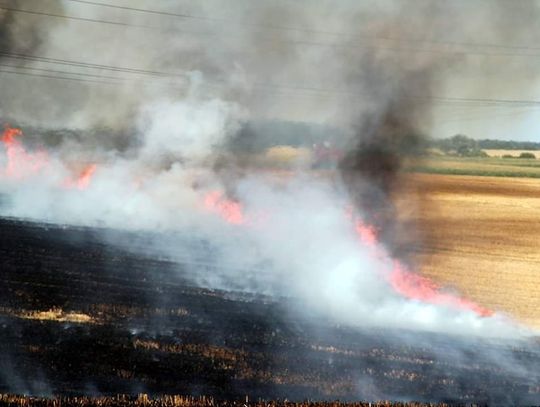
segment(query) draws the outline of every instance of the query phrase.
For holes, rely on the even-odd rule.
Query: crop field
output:
[[[425,174],[413,174],[411,179],[421,192],[424,202],[423,210],[417,215],[416,223],[430,236],[416,249],[416,257],[423,273],[447,285],[455,287],[472,299],[496,310],[508,313],[533,326],[540,327],[540,254],[538,246],[540,239],[540,180],[533,179]],[[536,172],[540,168],[530,167]]]
[[[540,160],[532,159],[509,158],[487,157],[463,157],[442,156],[438,157],[432,157],[424,159],[419,162],[412,162],[406,165],[406,169],[413,172],[453,175],[471,175],[482,176],[515,177],[540,178]]]
[[[482,149],[491,157],[501,157],[506,155],[510,155],[516,157],[520,155],[522,153],[531,153],[535,155],[537,159],[540,158],[540,151],[536,150],[521,150],[499,149]]]

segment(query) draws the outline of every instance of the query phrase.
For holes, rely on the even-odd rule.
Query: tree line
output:
[[[429,145],[432,148],[436,148],[447,154],[452,154],[465,157],[477,157],[488,156],[484,149],[517,150],[540,150],[540,142],[529,142],[506,140],[494,140],[490,139],[476,140],[462,134],[458,134],[451,137],[442,139],[432,139]],[[520,158],[535,158],[535,154],[524,152],[519,155]]]

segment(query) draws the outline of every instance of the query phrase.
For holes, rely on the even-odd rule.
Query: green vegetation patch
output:
[[[406,171],[411,172],[456,175],[488,176],[497,177],[517,177],[540,178],[540,160],[524,158],[475,157],[438,156],[434,157],[411,161],[405,165]]]
[[[425,165],[418,165],[405,168],[408,172],[427,173],[437,174],[454,175],[486,176],[497,177],[517,177],[536,178],[540,178],[540,172],[514,171],[496,171],[484,169],[462,168],[454,168],[440,167]]]

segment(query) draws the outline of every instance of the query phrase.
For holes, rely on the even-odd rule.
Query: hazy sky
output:
[[[249,1],[96,0],[111,5],[187,15],[183,17],[92,5],[70,0],[30,0],[14,2],[19,9],[69,16],[65,18],[14,12],[14,34],[21,39],[15,50],[22,49],[28,54],[99,65],[179,73],[165,82],[158,77],[102,68],[64,65],[42,61],[24,61],[4,57],[1,63],[19,66],[0,68],[1,114],[52,126],[84,127],[99,124],[113,126],[131,118],[141,103],[164,96],[180,98],[197,84],[217,89],[211,96],[234,100],[249,111],[249,118],[269,118],[349,126],[364,112],[377,111],[397,94],[411,93],[410,79],[429,75],[409,97],[435,99],[422,113],[419,123],[423,130],[437,137],[447,137],[460,132],[476,138],[494,138],[539,141],[540,104],[499,102],[508,100],[539,101],[540,46],[539,3],[534,0],[457,0],[446,2],[433,0]],[[39,46],[24,49],[27,30],[36,30]],[[115,82],[116,86],[89,82],[93,80]],[[24,77],[6,71],[14,69],[23,70]],[[58,79],[54,76],[82,79],[86,82]]]

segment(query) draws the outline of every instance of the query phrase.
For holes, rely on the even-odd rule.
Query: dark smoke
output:
[[[503,0],[471,2],[434,2],[421,0],[414,3],[414,7],[405,2],[395,2],[397,12],[394,17],[374,23],[381,38],[408,39],[412,42],[390,42],[385,45],[394,50],[387,53],[384,49],[367,51],[350,64],[356,67],[347,76],[347,82],[358,95],[358,99],[373,105],[366,110],[365,106],[353,107],[350,120],[355,136],[338,168],[354,203],[367,222],[375,226],[381,239],[392,253],[405,261],[409,261],[415,246],[432,236],[427,225],[416,225],[408,228],[400,222],[395,202],[406,193],[409,199],[416,191],[417,195],[408,205],[412,211],[436,211],[421,194],[411,177],[404,178],[404,162],[411,160],[421,160],[421,153],[428,137],[441,135],[428,133],[438,124],[431,119],[436,110],[436,97],[446,94],[451,94],[454,87],[463,95],[489,95],[496,91],[499,95],[510,89],[513,94],[524,92],[524,81],[515,79],[496,82],[489,76],[473,82],[463,73],[470,69],[482,72],[492,66],[498,66],[499,60],[475,54],[478,50],[462,46],[469,43],[507,44],[511,45],[529,43],[537,34],[529,29],[538,16],[538,3],[530,1],[511,3]],[[512,60],[513,68],[527,75],[530,71],[530,60]],[[454,43],[453,47],[437,45],[438,40]],[[496,46],[484,52],[498,52]],[[443,48],[451,52],[436,52]],[[412,239],[405,235],[415,233]],[[407,182],[407,191],[403,186]]]
[[[355,136],[339,165],[342,178],[355,205],[368,224],[374,226],[382,242],[386,244],[394,255],[406,260],[411,248],[404,244],[400,235],[398,216],[394,201],[395,196],[403,181],[404,169],[404,161],[408,159],[418,159],[426,145],[427,137],[420,127],[421,121],[429,117],[429,98],[431,94],[431,80],[435,66],[415,72],[395,72],[393,67],[381,73],[374,69],[367,74],[368,93],[376,100],[386,96],[380,92],[388,92],[388,87],[383,85],[386,75],[391,74],[401,75],[402,79],[396,89],[390,89],[391,94],[378,112],[361,114],[355,127]]]
[[[23,54],[28,55],[38,51],[41,46],[46,43],[49,30],[53,28],[58,24],[58,20],[46,19],[42,16],[23,13],[15,10],[25,10],[29,4],[29,1],[11,0],[2,4],[8,10],[0,10],[0,52],[2,52],[0,58],[9,56],[5,54]],[[63,8],[61,0],[41,0],[39,3],[39,9],[52,14],[63,14]],[[22,64],[21,59],[17,64]]]

